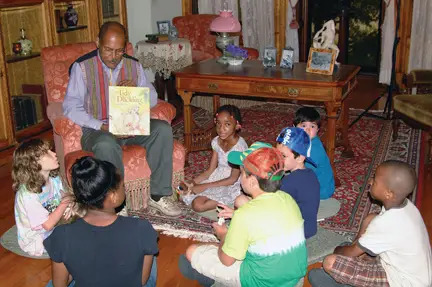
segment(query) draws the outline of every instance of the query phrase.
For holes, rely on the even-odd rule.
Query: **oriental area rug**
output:
[[[349,129],[349,138],[355,156],[351,158],[343,158],[342,153],[343,147],[336,148],[335,157],[335,165],[340,184],[337,188],[333,197],[340,201],[342,207],[337,214],[319,223],[321,227],[338,233],[349,239],[354,237],[359,230],[362,219],[372,211],[378,211],[380,207],[372,202],[368,194],[369,188],[368,181],[374,174],[376,167],[382,162],[389,159],[397,159],[408,163],[416,168],[417,174],[419,174],[419,167],[423,167],[421,160],[422,135],[421,131],[413,129],[402,123],[400,126],[397,140],[392,141],[392,133],[391,122],[368,117],[364,117]],[[277,135],[285,126],[292,126],[293,115],[299,107],[298,105],[275,103],[266,103],[261,105],[241,109],[243,121],[241,134],[249,144],[258,141],[268,142],[274,144]],[[170,218],[150,209],[130,213],[130,215],[148,219],[156,229],[164,234],[201,241],[215,241],[211,225],[212,221],[193,212],[186,205],[180,204],[184,214],[178,218]],[[211,157],[211,151],[201,151],[188,154],[189,165],[185,169],[185,178],[189,180],[196,176],[207,168]],[[200,125],[204,126],[212,122],[212,114],[202,109],[197,109],[194,113],[194,119]],[[182,141],[183,133],[183,121],[179,121],[173,125],[174,136]],[[362,111],[350,110],[350,122]],[[417,190],[412,195],[411,200],[416,204],[417,196]],[[326,122],[322,121],[320,135],[325,131]],[[317,107],[323,118],[325,118],[325,111],[321,108]]]

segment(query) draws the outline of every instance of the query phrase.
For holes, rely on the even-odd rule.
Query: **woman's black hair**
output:
[[[242,124],[242,119],[241,115],[240,110],[239,108],[233,105],[223,105],[218,108],[216,114],[218,114],[225,111],[226,112],[232,116],[239,124]],[[215,116],[216,118],[216,115]]]
[[[72,188],[77,202],[86,206],[101,209],[103,208],[103,203],[108,192],[118,189],[121,183],[121,177],[112,163],[94,158],[95,157],[87,156],[77,160],[72,167]]]
[[[311,107],[302,107],[296,111],[294,120],[293,122],[294,126],[296,126],[301,123],[304,122],[315,122],[317,125],[319,129],[321,124],[321,119],[320,115],[315,108]]]

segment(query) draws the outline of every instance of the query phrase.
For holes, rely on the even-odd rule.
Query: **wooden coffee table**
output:
[[[330,162],[333,166],[336,138],[336,130],[340,128],[345,156],[352,156],[352,150],[348,138],[348,107],[345,101],[357,84],[357,77],[360,67],[349,65],[341,65],[331,76],[310,73],[306,73],[306,63],[296,63],[292,70],[282,69],[278,67],[270,68],[264,68],[261,61],[255,60],[245,60],[241,66],[231,66],[217,63],[215,59],[209,59],[184,68],[175,72],[176,80],[176,88],[184,103],[184,142],[188,152],[206,149],[211,135],[198,130],[193,120],[190,103],[194,93],[205,93],[213,95],[213,107],[215,112],[219,106],[219,95],[233,95],[243,97],[256,97],[274,99],[311,101],[324,103],[328,120],[324,142]],[[201,141],[206,140],[206,145]]]

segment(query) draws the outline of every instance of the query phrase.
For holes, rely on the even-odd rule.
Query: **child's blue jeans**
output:
[[[156,286],[157,274],[157,264],[156,257],[154,256],[150,274],[147,283],[142,287],[154,287]],[[54,287],[51,279],[46,286],[47,287]],[[73,281],[67,286],[70,287],[74,287],[75,285],[75,281]]]

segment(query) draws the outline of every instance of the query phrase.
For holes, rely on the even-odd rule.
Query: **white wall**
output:
[[[172,17],[181,16],[182,12],[182,0],[126,0],[127,8],[129,40],[135,47],[136,42],[146,39],[145,34],[158,33],[156,22],[163,20],[172,20]]]
[[[182,15],[182,0],[152,0],[152,30],[154,33],[158,33],[157,25],[157,21],[161,21],[166,20],[172,21],[172,18]]]

